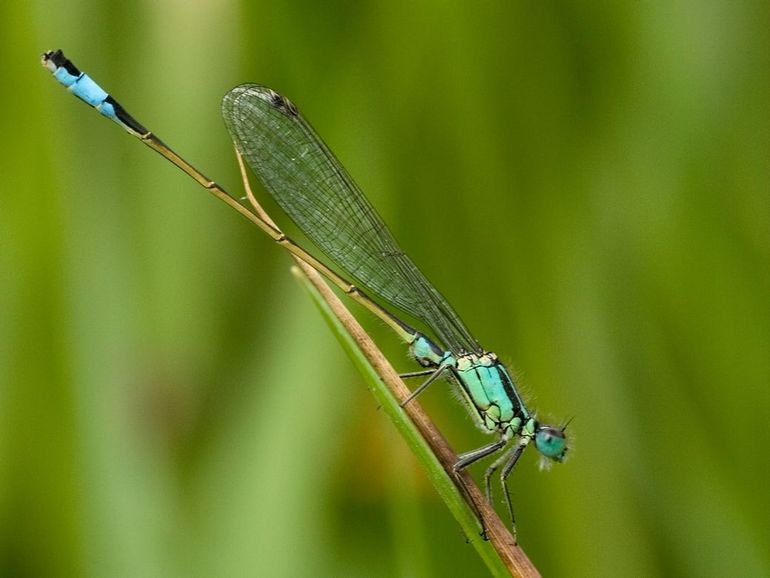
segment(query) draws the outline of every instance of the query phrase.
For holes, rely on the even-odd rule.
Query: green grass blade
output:
[[[431,445],[425,439],[386,384],[393,370],[376,347],[333,293],[325,286],[318,286],[317,281],[323,282],[312,269],[303,274],[297,267],[293,271],[308,291],[325,320],[368,384],[376,399],[403,437],[409,447],[424,467],[427,474],[437,491],[492,574],[496,576],[522,575],[527,576],[539,575],[523,553],[517,547],[507,544],[507,550],[513,549],[516,554],[504,561],[493,546],[494,536],[490,542],[482,539],[476,516]],[[372,364],[371,357],[373,352],[381,358]],[[383,361],[387,368],[380,366]],[[313,281],[309,276],[318,278]],[[354,326],[349,325],[352,319]],[[361,335],[365,338],[362,344]]]

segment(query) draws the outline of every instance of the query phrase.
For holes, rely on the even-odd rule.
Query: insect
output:
[[[460,455],[454,467],[456,473],[491,455],[501,453],[487,469],[484,477],[487,496],[491,500],[491,477],[499,469],[506,507],[513,523],[514,517],[507,479],[530,442],[544,458],[561,463],[567,453],[566,425],[559,427],[541,424],[525,405],[510,373],[495,354],[481,347],[451,306],[398,245],[392,234],[355,182],[291,101],[270,88],[250,83],[233,88],[223,97],[222,116],[237,149],[274,199],[315,245],[356,282],[350,282],[299,246],[274,226],[249,210],[213,181],[207,178],[126,112],[119,103],[57,50],[44,53],[42,63],[68,90],[181,169],[195,181],[240,212],[290,252],[313,267],[389,325],[408,345],[412,355],[424,369],[401,376],[426,378],[401,405],[405,405],[442,377],[456,383],[473,418],[482,430],[497,437],[494,442]],[[367,295],[366,291],[420,320],[431,330],[434,338],[412,327]]]

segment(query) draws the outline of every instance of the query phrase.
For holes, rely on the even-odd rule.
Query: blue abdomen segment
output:
[[[110,95],[105,91],[85,73],[81,73],[78,77],[74,77],[63,67],[58,67],[54,73],[54,77],[61,83],[68,88],[69,91],[88,104],[94,107],[100,106]]]
[[[415,332],[413,341],[410,344],[410,351],[417,361],[424,367],[432,367],[440,365],[444,361],[448,354],[445,352],[429,339],[418,332]]]
[[[519,424],[529,418],[529,413],[523,403],[507,370],[491,352],[483,355],[470,354],[459,358],[455,369],[457,377],[470,402],[478,412],[481,426],[491,432],[507,430],[513,423]]]
[[[137,136],[147,135],[148,131],[132,117],[103,89],[86,74],[82,72],[67,59],[60,50],[46,52],[42,58],[43,64],[53,75],[56,79],[77,97],[98,110],[101,114],[117,123],[129,132]]]

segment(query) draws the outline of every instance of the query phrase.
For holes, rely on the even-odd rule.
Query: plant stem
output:
[[[453,468],[459,459],[418,403],[413,401],[402,408],[399,404],[409,396],[410,391],[377,346],[317,271],[294,255],[297,266],[292,268],[293,273],[304,282],[339,338],[372,387],[373,392],[409,445],[426,468],[428,474],[450,510],[463,528],[470,543],[474,545],[492,573],[501,576],[507,574],[524,578],[537,577],[541,575],[516,542],[511,533],[482,494],[470,475],[466,472],[456,473]],[[274,224],[252,193],[242,157],[236,152],[247,196],[257,215],[269,223]],[[487,541],[481,538],[481,527],[485,530]],[[495,552],[490,552],[490,543]]]

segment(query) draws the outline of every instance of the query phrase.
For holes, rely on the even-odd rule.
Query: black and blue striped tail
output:
[[[104,116],[119,124],[126,130],[136,136],[146,135],[149,131],[125,111],[123,107],[86,74],[80,71],[70,60],[66,58],[61,50],[48,51],[42,55],[42,65],[49,70],[58,81],[77,97],[96,109]]]

